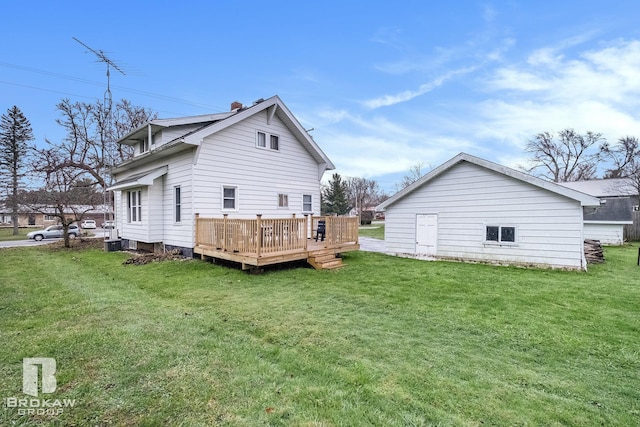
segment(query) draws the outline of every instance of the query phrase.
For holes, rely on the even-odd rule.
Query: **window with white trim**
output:
[[[175,186],[174,189],[174,220],[177,224],[181,222],[181,187],[179,186]]]
[[[257,147],[262,148],[266,148],[266,134],[263,132],[257,132],[257,141],[256,143]]]
[[[303,195],[303,204],[302,211],[305,212],[312,212],[312,195]]]
[[[273,150],[279,150],[279,137],[276,135],[270,135],[270,148]]]
[[[256,147],[263,149],[270,149],[275,151],[279,151],[279,135],[270,134],[262,131],[256,131]]]
[[[52,221],[57,220],[57,217],[54,215],[45,215],[44,218],[45,221]]]
[[[516,243],[516,227],[512,226],[508,226],[486,225],[486,233],[485,240],[486,242],[507,243]]]
[[[141,190],[133,190],[127,192],[127,220],[129,223],[142,221],[141,214],[141,207],[142,209],[141,200]]]
[[[149,142],[147,138],[142,139],[139,144],[139,148],[140,154],[141,154],[145,153],[149,151]]]
[[[223,198],[222,205],[223,209],[233,210],[237,208],[237,187],[233,186],[223,186]]]
[[[288,195],[286,194],[278,194],[278,207],[281,208],[287,208],[288,206]]]

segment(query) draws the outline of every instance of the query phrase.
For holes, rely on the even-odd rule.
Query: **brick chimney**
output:
[[[231,103],[231,111],[242,109],[243,105],[241,102],[235,101]]]

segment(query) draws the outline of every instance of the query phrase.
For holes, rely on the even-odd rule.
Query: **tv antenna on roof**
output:
[[[112,95],[110,89],[110,67],[112,67],[121,73],[121,74],[126,75],[124,71],[116,64],[109,58],[106,55],[102,50],[96,50],[90,47],[75,37],[72,37],[74,40],[86,48],[93,53],[98,57],[99,62],[105,62],[107,65],[107,69],[106,73],[107,79],[107,89],[104,95],[104,101],[108,112],[110,112],[112,104]]]

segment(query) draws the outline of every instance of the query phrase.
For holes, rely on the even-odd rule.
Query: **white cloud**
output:
[[[640,135],[640,120],[636,113],[640,98],[640,41],[628,42],[620,41],[606,48],[590,50],[570,59],[556,49],[539,49],[532,53],[525,64],[497,69],[486,87],[492,97],[476,105],[483,124],[477,125],[479,138],[506,140],[515,145],[523,146],[534,134],[544,131],[557,131],[569,127],[583,133],[589,130],[602,133],[610,140],[629,134]]]
[[[453,70],[436,78],[431,81],[421,85],[417,90],[408,90],[392,95],[386,95],[368,100],[364,101],[363,103],[367,108],[374,109],[382,107],[389,106],[408,101],[425,94],[440,86],[445,82],[458,75],[470,73],[478,67],[466,67],[455,70]]]

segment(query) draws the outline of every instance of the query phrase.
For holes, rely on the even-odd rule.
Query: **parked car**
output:
[[[374,212],[372,211],[363,211],[360,215],[360,224],[363,225],[369,225],[371,224],[374,217]]]
[[[28,233],[27,236],[28,239],[33,239],[39,241],[43,239],[52,238],[59,238],[63,237],[63,225],[53,225],[46,228],[47,229],[33,231]],[[80,235],[80,231],[77,225],[73,224],[68,227],[68,233],[71,238],[75,238]]]
[[[115,225],[114,221],[106,221],[102,223],[102,228],[105,229],[115,229]]]
[[[96,228],[96,224],[95,220],[83,220],[81,224],[81,227],[84,229],[94,229]]]

